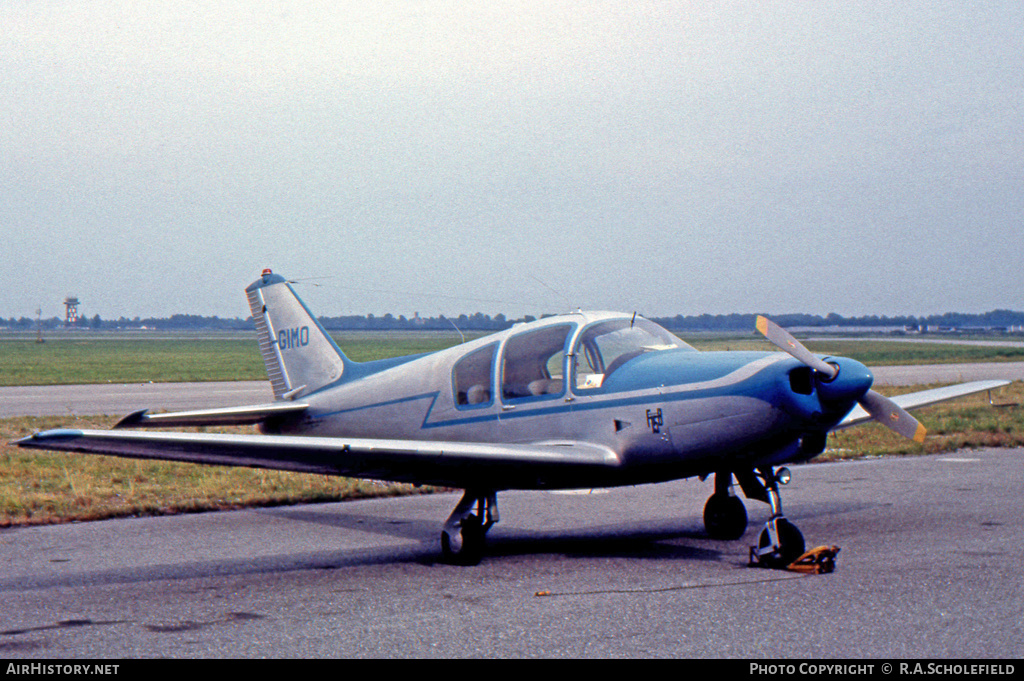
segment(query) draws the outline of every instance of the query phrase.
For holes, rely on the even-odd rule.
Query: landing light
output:
[[[788,468],[782,467],[776,471],[775,475],[776,481],[779,485],[785,485],[789,483],[792,477],[791,472]]]

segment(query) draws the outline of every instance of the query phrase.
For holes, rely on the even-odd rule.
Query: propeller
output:
[[[870,389],[857,400],[861,407],[877,421],[904,437],[919,442],[923,442],[927,431],[915,418],[889,398]],[[776,346],[821,375],[826,383],[837,377],[838,367],[828,363],[812,353],[787,331],[764,316],[757,316],[756,329]]]

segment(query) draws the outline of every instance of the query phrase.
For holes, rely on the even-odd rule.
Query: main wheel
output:
[[[774,552],[761,556],[760,561],[768,567],[775,568],[784,568],[801,556],[805,551],[805,544],[803,536],[796,526],[784,518],[780,518],[776,521],[776,528],[780,547]],[[761,551],[771,545],[771,540],[767,526],[760,535],[758,547]]]
[[[707,533],[714,539],[733,540],[741,538],[747,528],[748,518],[743,502],[737,497],[729,494],[715,493],[708,499],[704,511],[704,522]]]
[[[458,542],[453,542],[447,531],[441,531],[441,544],[442,552],[445,562],[453,564],[466,566],[479,564],[482,559],[485,533],[479,517],[474,514],[465,518],[461,523]]]

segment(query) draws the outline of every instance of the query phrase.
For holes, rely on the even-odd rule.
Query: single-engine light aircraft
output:
[[[583,312],[544,318],[433,353],[355,363],[334,342],[284,278],[267,270],[246,291],[275,399],[269,404],[167,413],[136,412],[122,419],[112,430],[50,430],[18,441],[24,447],[223,465],[258,467],[442,486],[466,490],[441,530],[441,551],[446,561],[473,565],[482,559],[485,534],[499,519],[496,493],[512,489],[585,489],[714,476],[714,490],[704,508],[704,524],[711,538],[739,539],[749,524],[745,505],[734,492],[734,480],[747,498],[770,504],[771,515],[751,552],[764,564],[784,567],[805,552],[803,536],[784,516],[778,487],[790,477],[783,464],[807,461],[824,451],[828,432],[873,419],[918,442],[926,431],[906,410],[1005,385],[1009,381],[983,381],[924,391],[889,399],[872,390],[873,375],[863,364],[848,358],[816,356],[769,319],[759,316],[756,328],[783,352],[699,352],[656,324],[635,314]],[[262,434],[213,434],[139,429],[258,423]]]

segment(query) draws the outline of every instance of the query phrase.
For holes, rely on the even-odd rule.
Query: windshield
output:
[[[611,373],[630,360],[644,353],[675,349],[694,349],[668,331],[648,320],[639,317],[632,319],[618,319],[595,324],[584,331],[577,342],[575,353],[576,381],[576,389],[588,389],[599,388]]]

